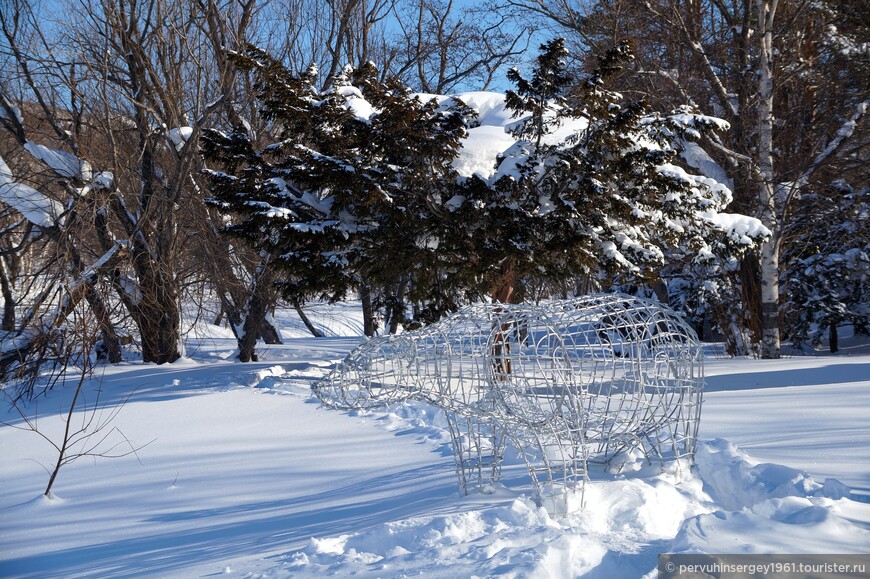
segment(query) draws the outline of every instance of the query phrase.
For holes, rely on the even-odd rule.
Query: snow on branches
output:
[[[285,274],[282,284],[288,297],[299,300],[311,295],[342,296],[361,273],[370,278],[386,279],[397,274],[396,267],[406,267],[408,263],[426,261],[420,254],[434,250],[405,242],[425,233],[456,177],[452,162],[467,131],[461,102],[439,104],[436,99],[423,100],[396,82],[382,82],[372,64],[341,70],[326,90],[317,90],[314,69],[294,77],[278,62],[259,49],[251,47],[235,56],[240,67],[254,73],[264,117],[273,123],[273,142],[258,148],[241,126],[233,132],[206,131],[202,140],[204,154],[213,169],[208,172],[213,197],[208,201],[232,218],[224,232],[249,239],[259,250],[277,256]]]
[[[477,92],[451,97],[415,94],[395,81],[381,81],[373,65],[343,69],[325,90],[317,90],[315,70],[294,77],[278,62],[254,46],[235,56],[240,67],[254,74],[264,115],[272,124],[274,140],[264,146],[253,143],[243,126],[231,132],[206,131],[202,140],[212,191],[211,203],[230,217],[224,232],[249,239],[260,250],[279,257],[287,294],[340,296],[361,277],[385,284],[412,275],[418,292],[446,291],[496,294],[495,288],[527,276],[545,280],[564,280],[575,274],[600,271],[646,279],[657,277],[666,264],[707,260],[744,251],[769,234],[757,219],[722,212],[732,199],[728,186],[709,175],[694,175],[680,166],[684,142],[693,145],[692,157],[701,157],[694,142],[705,132],[727,129],[727,122],[682,108],[663,115],[606,88],[608,80],[632,54],[625,43],[601,57],[598,69],[578,80],[566,70],[564,42],[557,40],[545,44],[529,80],[513,69],[508,76],[518,87],[504,96]]]

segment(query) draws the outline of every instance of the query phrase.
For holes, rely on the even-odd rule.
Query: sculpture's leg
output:
[[[461,494],[467,495],[475,489],[481,490],[487,485],[498,481],[500,475],[505,443],[503,433],[496,429],[491,418],[484,416],[465,416],[447,411],[447,417]]]
[[[503,427],[491,420],[489,421],[491,448],[492,446],[492,460],[489,472],[490,483],[494,484],[499,482],[506,444],[506,433]]]
[[[526,463],[534,492],[536,504],[547,509],[553,515],[564,514],[582,508],[583,496],[587,474],[587,450],[584,444],[579,430],[568,432],[562,428],[567,425],[555,423],[524,428],[515,428],[511,434],[512,444],[517,447]]]

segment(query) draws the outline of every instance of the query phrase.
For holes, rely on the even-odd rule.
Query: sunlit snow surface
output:
[[[101,403],[107,413],[133,392],[113,423],[138,451],[135,456],[113,459],[81,459],[60,471],[52,501],[41,497],[54,456],[47,442],[18,428],[22,420],[4,407],[0,429],[0,577],[98,576],[379,577],[423,576],[590,577],[653,577],[659,552],[868,552],[870,548],[870,446],[870,355],[811,356],[774,361],[709,359],[707,365],[708,382],[696,468],[674,465],[666,471],[630,459],[619,472],[593,471],[582,513],[555,519],[531,502],[528,475],[519,459],[511,455],[500,485],[489,494],[459,497],[443,416],[419,404],[396,406],[387,412],[345,413],[319,408],[308,388],[361,339],[355,306],[311,312],[330,337],[310,339],[291,314],[279,318],[287,344],[267,347],[259,364],[232,363],[233,341],[225,329],[199,325],[189,334],[188,358],[164,367],[131,362],[101,370],[88,387],[88,406],[101,386]],[[65,424],[59,415],[72,394],[57,388],[25,409],[46,434],[57,437]],[[125,442],[115,432],[107,442]],[[74,415],[73,426],[87,415]]]

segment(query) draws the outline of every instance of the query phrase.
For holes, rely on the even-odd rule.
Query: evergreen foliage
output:
[[[455,213],[464,223],[481,264],[490,266],[490,284],[505,283],[505,263],[519,280],[526,276],[557,282],[581,273],[599,272],[635,280],[655,280],[666,262],[707,259],[716,254],[741,252],[765,234],[764,227],[740,236],[717,214],[732,200],[728,189],[713,180],[692,175],[675,165],[682,139],[697,139],[700,134],[724,126],[720,121],[682,109],[663,115],[651,112],[643,101],[629,102],[620,94],[606,89],[607,80],[633,55],[625,42],[616,46],[599,59],[599,68],[578,84],[564,72],[564,44],[557,40],[544,45],[531,81],[511,72],[518,91],[508,94],[505,102],[519,120],[512,128],[520,140],[505,153],[495,176],[487,182],[474,176],[462,185],[465,202]]]
[[[568,52],[564,45],[564,39],[559,38],[548,42],[540,46],[541,53],[536,60],[537,64],[532,79],[525,79],[516,68],[511,68],[507,74],[507,78],[516,85],[516,91],[510,90],[505,93],[506,107],[514,112],[514,118],[525,115],[525,120],[514,127],[513,134],[518,138],[534,139],[536,147],[540,147],[542,137],[559,124],[560,118],[566,110],[565,89],[573,80],[566,70],[566,59]]]
[[[230,217],[222,231],[249,241],[259,250],[271,256],[273,265],[283,271],[281,284],[286,297],[296,302],[315,296],[338,300],[363,279],[378,283],[389,283],[409,268],[426,262],[427,245],[415,241],[425,239],[433,205],[440,202],[439,191],[455,181],[451,164],[466,129],[459,111],[414,97],[405,87],[391,82],[380,82],[373,65],[341,71],[323,93],[315,89],[316,70],[294,77],[278,61],[253,46],[244,52],[233,55],[240,67],[254,74],[263,116],[272,122],[273,143],[253,144],[242,126],[230,133],[207,131],[201,142],[206,160],[222,170],[208,170],[213,195],[209,201]]]
[[[870,189],[856,190],[842,180],[834,183],[829,191],[805,196],[800,203],[801,219],[794,221],[801,224],[799,230],[796,226],[787,232],[800,238],[802,243],[793,245],[793,250],[786,254],[788,265],[785,274],[785,284],[789,298],[785,305],[787,334],[794,342],[818,345],[826,336],[832,327],[845,323],[851,323],[857,332],[867,334],[870,329]]]
[[[562,282],[582,273],[636,280],[656,280],[666,263],[699,262],[745,250],[766,233],[763,227],[738,230],[719,213],[730,201],[730,190],[715,181],[689,174],[675,164],[682,141],[723,126],[722,122],[684,108],[663,116],[606,88],[607,82],[632,55],[628,44],[621,43],[602,56],[595,71],[578,81],[566,72],[564,41],[556,40],[543,45],[530,80],[513,69],[509,76],[518,85],[504,99],[516,121],[507,128],[519,140],[496,160],[497,170],[491,178],[460,177],[452,165],[476,114],[457,99],[422,101],[399,83],[379,80],[373,65],[343,70],[322,93],[315,88],[316,71],[294,76],[264,52],[252,47],[235,57],[239,66],[255,75],[264,117],[273,124],[274,142],[255,145],[241,127],[232,133],[207,131],[202,140],[203,152],[211,165],[212,203],[230,217],[224,232],[250,241],[282,271],[284,294],[297,302],[316,295],[339,299],[352,287],[408,287],[407,300],[419,305],[419,317],[432,321],[464,302],[487,294],[500,301],[515,299],[514,289],[528,279]]]

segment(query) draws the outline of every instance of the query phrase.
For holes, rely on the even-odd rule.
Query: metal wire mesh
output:
[[[654,302],[621,294],[606,294],[531,305],[483,304],[471,305],[422,330],[372,340],[358,347],[313,389],[327,406],[348,409],[372,408],[410,399],[423,401],[447,412],[461,491],[499,480],[506,438],[526,460],[538,504],[553,500],[552,511],[562,511],[561,494],[582,494],[589,461],[609,462],[622,453],[636,450],[661,461],[692,457],[695,449],[703,391],[703,366],[700,346],[693,330],[671,310]]]

